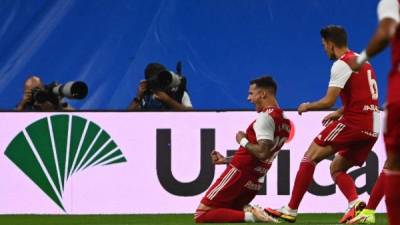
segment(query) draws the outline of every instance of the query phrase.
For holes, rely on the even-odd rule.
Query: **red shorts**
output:
[[[343,157],[347,159],[352,161],[356,165],[361,166],[366,160],[372,148],[377,140],[377,135],[373,135],[372,133],[366,132],[348,125],[339,121],[335,121],[327,126],[314,140],[315,143],[321,146],[325,146],[330,145]]]
[[[385,110],[385,116],[384,135],[384,139],[386,147],[386,150],[390,152],[396,152],[400,153],[400,104],[392,103],[388,104]]]
[[[216,181],[208,190],[203,198],[202,197],[201,203],[208,206],[218,208],[227,208],[239,210],[242,210],[244,206],[250,203],[254,198],[258,192],[261,188],[262,184],[258,181],[258,177],[248,172],[241,171],[234,167],[229,164],[226,169]]]

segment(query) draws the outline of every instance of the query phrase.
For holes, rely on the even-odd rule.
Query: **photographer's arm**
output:
[[[32,94],[30,90],[26,90],[24,93],[23,98],[18,104],[16,108],[17,111],[21,111],[25,110],[31,101],[32,97]]]
[[[128,110],[134,110],[141,109],[141,104],[140,104],[145,92],[147,89],[147,85],[145,80],[141,80],[139,86],[138,86],[136,95],[133,99],[128,107]]]
[[[164,103],[169,106],[172,110],[189,110],[193,108],[190,106],[185,106],[185,105],[178,102],[172,98],[166,93],[162,91],[154,91],[155,97],[160,101]]]
[[[137,97],[135,97],[131,102],[129,106],[128,105],[128,110],[136,110],[141,108],[140,101],[141,100]]]

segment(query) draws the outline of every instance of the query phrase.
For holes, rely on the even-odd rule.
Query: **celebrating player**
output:
[[[283,112],[278,106],[276,98],[277,85],[271,77],[262,77],[257,79],[250,81],[248,100],[255,105],[255,109],[259,114],[257,119],[251,123],[245,132],[241,131],[237,132],[236,137],[236,142],[241,145],[233,157],[224,157],[216,151],[212,152],[212,159],[215,164],[229,164],[223,173],[211,187],[207,191],[196,211],[194,218],[197,223],[208,223],[212,222],[216,223],[239,222],[279,222],[267,214],[260,207],[246,207],[256,195],[262,187],[266,174],[279,151],[289,136],[290,130],[290,121],[284,117]]]
[[[358,56],[353,67],[354,70],[358,71],[361,65],[371,57],[373,57],[387,47],[391,41],[392,47],[392,69],[390,70],[388,82],[388,92],[385,121],[384,138],[387,154],[387,158],[383,172],[379,178],[374,188],[378,194],[376,195],[371,194],[371,200],[379,203],[380,193],[384,191],[390,225],[400,224],[400,192],[397,190],[400,185],[400,90],[399,92],[400,84],[400,14],[400,0],[381,0],[378,5],[378,9],[379,25],[367,48]],[[368,222],[372,221],[373,211],[369,211],[365,210],[360,213],[360,215],[352,220],[353,223],[360,222]]]
[[[325,96],[318,101],[310,103],[301,103],[298,108],[299,114],[312,110],[328,109],[333,106],[340,94],[343,105],[340,109],[327,115],[322,121],[326,126],[313,141],[303,158],[296,176],[294,186],[289,204],[277,210],[265,209],[271,214],[291,222],[295,222],[300,203],[312,180],[315,168],[318,163],[330,156],[335,155],[330,167],[330,171],[332,178],[349,202],[349,207],[346,213],[339,222],[344,223],[355,216],[355,212],[365,207],[365,203],[359,200],[353,178],[345,171],[354,166],[362,166],[377,139],[379,130],[378,89],[374,71],[369,63],[363,63],[358,72],[353,72],[349,65],[349,60],[356,54],[347,48],[347,35],[345,30],[339,26],[332,25],[324,28],[320,31],[325,52],[331,60],[337,60],[332,64],[330,82]]]

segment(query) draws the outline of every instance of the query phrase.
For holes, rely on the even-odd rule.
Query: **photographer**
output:
[[[61,97],[57,97],[56,101],[51,101],[47,99],[43,101],[38,101],[36,93],[45,89],[45,85],[39,77],[35,76],[31,76],[26,79],[24,85],[24,94],[21,102],[17,105],[16,110],[19,111],[50,111],[71,110],[75,110],[69,105],[61,101]]]
[[[151,110],[187,110],[192,109],[190,98],[186,90],[186,81],[184,77],[167,70],[164,66],[158,63],[149,63],[144,71],[146,79],[141,81],[138,87],[136,96],[132,101],[128,108],[130,110],[140,109]]]

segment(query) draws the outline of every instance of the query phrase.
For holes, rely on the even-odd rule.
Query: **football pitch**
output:
[[[184,225],[195,224],[192,219],[192,214],[152,214],[150,215],[0,215],[0,224],[3,225],[131,225],[135,224],[142,225]],[[296,223],[303,225],[310,224],[314,225],[323,224],[330,224],[332,225],[337,224],[342,214],[300,214]],[[384,214],[377,214],[375,225],[381,225],[387,224],[386,215]]]

